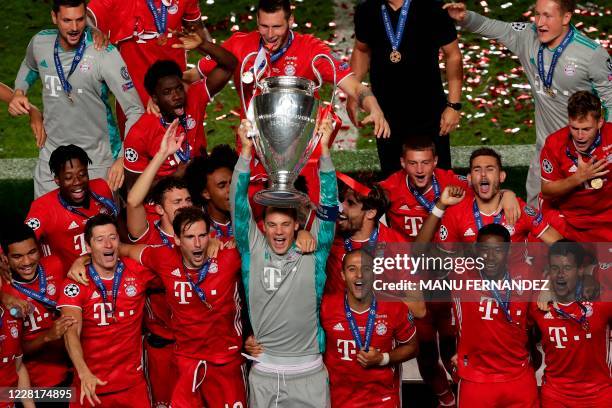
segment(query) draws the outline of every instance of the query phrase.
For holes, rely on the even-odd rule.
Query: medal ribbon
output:
[[[587,308],[580,301],[576,301],[581,310],[581,317],[578,319],[566,312],[560,308],[552,306],[555,312],[564,318],[572,321],[580,325],[584,330],[588,332],[590,327],[589,323],[587,319]]]
[[[191,278],[187,269],[183,267],[185,274],[186,278],[193,290],[197,295],[202,302],[210,309],[211,305],[207,302],[205,293],[199,286],[205,279],[210,267],[210,259],[208,259],[200,269],[198,273],[198,281],[194,282]]]
[[[543,53],[545,46],[544,44],[541,44],[538,51],[538,73],[540,78],[544,85],[544,88],[548,90],[551,89],[552,85],[554,71],[560,57],[565,49],[569,44],[572,40],[574,36],[574,30],[570,26],[570,29],[564,38],[561,43],[555,50],[553,55],[548,73],[545,74],[544,69],[544,62]]]
[[[149,9],[153,16],[157,32],[160,34],[165,34],[167,27],[167,18],[168,14],[167,11],[167,7],[162,0],[160,9],[157,9],[154,4],[153,0],[146,0],[147,5]]]
[[[499,291],[494,287],[491,288],[491,292],[494,298],[504,313],[508,322],[512,323],[512,317],[510,313],[510,300],[511,296],[510,286],[506,289],[505,296],[505,300],[502,300]],[[510,280],[509,274],[507,271],[504,276],[503,280],[509,282]],[[482,271],[479,271],[482,280],[487,279],[482,275]]]
[[[411,0],[405,0],[401,8],[400,14],[397,26],[397,32],[394,32],[386,5],[382,3],[381,7],[382,15],[387,36],[391,44],[393,51],[397,51],[401,43],[406,22],[408,17]]]
[[[292,44],[294,37],[294,33],[290,29],[290,34],[288,38],[287,44],[279,49],[276,53],[270,53],[270,63],[274,63],[280,59],[287,51]],[[265,65],[265,61],[263,61],[258,65],[257,71],[260,71]],[[263,40],[260,39],[259,51],[264,47]],[[256,75],[254,67],[249,70]]]
[[[379,233],[378,228],[375,228],[372,232],[370,236],[366,245],[369,250],[373,251],[376,246],[378,238]],[[353,249],[352,243],[350,237],[346,237],[345,239],[344,237],[344,248],[347,253],[352,251]]]
[[[72,87],[68,80],[74,72],[82,59],[86,48],[86,33],[85,30],[82,34],[71,65],[68,75],[65,75],[59,54],[59,33],[56,38],[54,46],[54,60],[55,66],[60,82],[65,93],[69,98],[71,97]]]
[[[99,203],[112,212],[113,215],[116,219],[119,211],[113,201],[107,198],[97,194],[90,190],[89,192],[92,198]],[[73,213],[88,219],[89,217],[80,211],[75,207],[67,203],[63,197],[58,193],[58,198],[61,205],[66,209]]]
[[[12,283],[16,290],[29,297],[43,304],[50,309],[55,309],[57,304],[56,302],[50,299],[46,296],[47,284],[47,279],[46,274],[43,267],[39,264],[37,267],[37,271],[39,280],[39,291],[35,291],[16,282]]]
[[[219,237],[224,237],[225,235],[221,227],[218,223],[213,220],[211,220],[211,225],[215,231],[216,235]],[[233,228],[230,220],[230,222],[226,225],[228,225],[227,230],[227,237],[229,238],[233,236]]]
[[[344,305],[345,307],[345,315],[348,322],[353,337],[358,350],[363,350],[368,352],[374,328],[377,304],[376,297],[372,294],[372,299],[368,314],[367,325],[366,323],[364,343],[360,336],[359,329],[349,305],[348,300],[348,293],[345,293]]]
[[[477,230],[480,230],[484,225],[480,213],[480,211],[477,204],[475,199],[474,198],[473,205],[473,214],[474,218],[477,228]],[[504,211],[500,211],[500,213],[495,216],[493,222],[495,224],[499,224],[501,220],[503,212]]]
[[[590,158],[591,158],[593,153],[596,149],[596,148],[600,146],[602,141],[601,134],[599,131],[596,138],[586,153],[582,153],[578,152],[580,154],[585,155]],[[578,164],[577,159],[578,161],[578,157],[573,155],[570,151],[569,147],[566,147],[566,154],[569,159],[577,166]]]
[[[161,229],[160,225],[160,221],[156,221],[154,224],[155,228],[156,228],[161,239],[163,244],[169,248],[172,249],[174,248],[167,236]]]
[[[182,115],[178,117],[180,124],[183,129],[185,133],[185,141],[184,139],[185,147],[182,147],[175,153],[181,162],[185,163],[189,162],[191,155],[191,151],[187,133],[188,132],[187,127],[187,122],[186,115]],[[169,123],[161,116],[160,121],[163,127],[166,128],[169,126]]]
[[[431,202],[426,199],[417,189],[413,187],[407,177],[407,185],[410,191],[419,203],[419,204],[425,208],[430,212],[432,211],[435,204],[440,197],[440,186],[434,174],[432,177],[432,187],[434,191],[434,200]]]
[[[123,273],[125,269],[125,264],[119,260],[113,278],[111,306],[110,314],[115,318],[114,313],[116,309],[116,305],[118,296],[119,287],[121,283]],[[93,264],[88,264],[88,272],[90,276],[100,293],[105,305],[107,302],[107,293],[106,288],[100,276],[97,272],[93,266]]]

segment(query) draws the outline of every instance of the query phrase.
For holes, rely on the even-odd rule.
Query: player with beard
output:
[[[569,125],[548,137],[541,155],[543,212],[551,219],[551,223],[567,238],[580,242],[612,242],[612,207],[609,199],[612,195],[612,184],[608,175],[612,156],[612,124],[604,122],[601,110],[601,102],[597,96],[588,91],[579,91],[570,97],[568,104]]]
[[[42,257],[34,232],[25,224],[10,225],[4,232],[2,239],[2,250],[5,255],[11,276],[11,282],[3,285],[1,291],[28,302],[29,309],[25,315],[22,340],[23,362],[27,367],[32,387],[48,387],[67,386],[66,382],[69,373],[68,360],[62,337],[65,332],[75,321],[70,317],[60,317],[56,310],[57,301],[65,275],[61,261],[55,256]]]
[[[144,111],[124,62],[117,50],[111,46],[105,49],[95,49],[91,32],[86,27],[86,0],[54,0],[51,16],[58,29],[40,31],[31,40],[15,81],[15,93],[10,104],[11,112],[24,115],[29,113],[30,104],[26,93],[39,77],[43,83],[42,91],[44,110],[44,122],[47,138],[39,154],[39,158],[34,173],[34,184],[35,198],[54,189],[53,176],[48,170],[47,164],[53,151],[61,145],[75,144],[85,150],[93,161],[89,169],[93,178],[106,178],[112,190],[116,190],[122,185],[124,176],[121,141],[109,105],[109,90],[126,112],[128,129],[135,123]]]
[[[157,172],[157,177],[176,174],[181,177],[188,162],[196,157],[206,155],[206,140],[204,132],[204,120],[207,104],[214,95],[221,90],[230,78],[236,62],[234,57],[222,48],[209,42],[208,50],[218,63],[216,67],[207,78],[190,85],[186,92],[182,80],[182,71],[174,61],[164,60],[156,61],[147,71],[144,81],[147,91],[160,110],[160,116],[148,113],[142,116],[128,133],[124,145],[128,189],[132,185],[138,174],[143,171],[156,153],[169,125],[176,119],[180,123],[179,132],[184,135],[183,143],[177,151],[167,157]]]
[[[595,91],[602,99],[607,112],[612,108],[612,83],[609,78],[612,73],[612,59],[604,47],[587,37],[571,24],[571,19],[576,7],[576,0],[537,0],[535,4],[534,23],[508,23],[487,18],[472,11],[467,11],[465,3],[452,3],[444,5],[450,16],[468,31],[476,33],[487,38],[497,40],[517,56],[530,84],[535,102],[536,144],[536,153],[532,159],[527,179],[527,200],[530,205],[536,206],[541,187],[540,178],[540,152],[548,136],[567,125],[567,108],[569,97],[578,90]]]
[[[586,301],[582,296],[584,265],[584,250],[576,242],[556,242],[549,248],[549,278],[554,300],[548,304],[548,310],[541,311],[535,303],[530,305],[529,313],[542,335],[541,339],[546,364],[541,392],[541,403],[543,408],[564,407],[606,407],[612,399],[612,382],[610,378],[609,347],[609,334],[612,321],[612,304],[608,301]]]
[[[91,262],[87,267],[89,283],[76,283],[70,280],[65,281],[57,304],[63,316],[72,318],[77,322],[69,327],[64,337],[66,348],[75,368],[74,384],[77,400],[70,405],[75,407],[88,406],[117,407],[121,406],[140,407],[151,407],[141,361],[142,350],[141,331],[146,290],[155,276],[134,261],[119,256],[119,236],[116,223],[108,214],[99,214],[88,220],[85,230],[86,249],[91,255]]]
[[[47,247],[49,253],[59,257],[65,269],[69,267],[75,259],[87,253],[84,235],[84,225],[89,218],[99,213],[106,213],[115,216],[119,213],[112,199],[112,194],[106,182],[102,179],[89,180],[88,165],[92,162],[84,150],[74,145],[59,146],[52,154],[48,164],[54,177],[55,183],[59,188],[33,200],[25,222],[33,230],[43,246],[43,251]]]
[[[321,307],[321,323],[325,331],[327,344],[324,360],[330,376],[331,406],[340,408],[359,407],[397,407],[401,405],[400,396],[400,386],[396,374],[400,364],[414,357],[417,353],[416,331],[411,314],[405,304],[400,302],[378,300],[372,289],[373,279],[372,266],[373,260],[366,248],[350,250],[342,261],[342,277],[345,282],[345,291],[324,295]]]

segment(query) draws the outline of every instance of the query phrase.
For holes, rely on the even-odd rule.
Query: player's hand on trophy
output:
[[[321,135],[320,141],[322,156],[329,156],[329,144],[334,128],[332,119],[331,114],[327,114],[317,125],[315,132]]]
[[[185,137],[185,133],[183,131],[178,134],[178,130],[179,122],[176,118],[168,127],[160,143],[160,147],[158,153],[163,157],[167,157],[172,155],[178,151],[181,147]]]
[[[177,37],[180,43],[176,43],[172,45],[172,48],[181,48],[187,50],[192,50],[197,48],[203,43],[203,39],[198,33],[194,31],[190,32],[172,31],[172,34]]]
[[[254,357],[258,357],[260,355],[264,352],[264,350],[263,346],[259,343],[257,341],[253,335],[252,335],[247,338],[247,339],[244,344],[244,348],[247,354]]]
[[[456,2],[454,3],[449,3],[444,5],[442,9],[447,10],[450,17],[454,20],[458,22],[462,22],[465,18],[467,14],[467,8],[465,4]]]
[[[246,158],[250,160],[252,154],[253,142],[250,133],[252,130],[252,125],[250,121],[246,119],[243,119],[237,131],[242,146],[241,155]]]
[[[447,185],[444,189],[436,206],[442,210],[445,210],[447,207],[455,205],[462,201],[465,196],[466,192],[462,187],[453,185]]]

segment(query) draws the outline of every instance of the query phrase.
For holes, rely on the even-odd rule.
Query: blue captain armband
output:
[[[332,206],[318,205],[316,212],[316,217],[323,221],[335,222],[339,213],[339,206],[337,205]]]

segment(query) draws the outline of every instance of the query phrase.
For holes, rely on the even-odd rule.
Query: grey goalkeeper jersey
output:
[[[59,145],[74,144],[84,149],[92,160],[91,168],[102,168],[111,166],[114,157],[122,155],[122,147],[118,129],[112,114],[109,98],[110,92],[114,94],[127,117],[126,132],[143,115],[144,110],[124,62],[117,49],[110,44],[105,50],[98,51],[94,48],[90,32],[86,30],[86,48],[82,60],[68,80],[72,86],[71,101],[63,91],[54,62],[54,44],[58,33],[57,29],[41,30],[31,39],[15,82],[15,88],[26,92],[37,79],[41,78],[44,110],[44,125],[47,135],[47,140],[39,155],[39,160],[48,161],[51,154]],[[65,76],[67,77],[76,51],[64,51],[60,46],[59,55]]]
[[[519,58],[532,89],[532,93],[535,100],[535,116],[538,152],[542,147],[547,136],[568,125],[567,106],[569,97],[577,91],[586,90],[592,91],[600,97],[606,113],[606,117],[609,121],[609,111],[612,106],[612,60],[605,49],[572,26],[575,33],[574,37],[559,59],[554,72],[552,87],[556,96],[547,95],[539,76],[537,63],[540,44],[535,24],[522,22],[508,23],[487,18],[474,12],[469,11],[462,25],[467,30],[488,38],[498,40]],[[548,73],[554,50],[545,48],[543,55],[545,68],[543,72]]]

